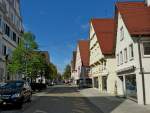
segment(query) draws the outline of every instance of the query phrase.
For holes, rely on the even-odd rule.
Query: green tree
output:
[[[36,52],[38,50],[38,46],[35,40],[35,36],[30,32],[27,32],[23,34],[22,39],[20,43],[17,48],[13,51],[12,59],[10,64],[8,64],[8,69],[10,73],[23,75],[24,74],[26,76],[33,76],[37,75],[38,71],[43,68],[44,61],[41,55]]]
[[[57,73],[58,75],[57,68],[53,63],[50,63],[49,66],[50,79],[53,80],[57,78]]]
[[[63,75],[64,80],[65,79],[69,79],[71,76],[71,66],[69,65],[68,64],[65,68]]]

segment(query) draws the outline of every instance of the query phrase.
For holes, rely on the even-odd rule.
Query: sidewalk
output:
[[[121,98],[117,98],[117,97],[106,94],[100,94],[97,89],[91,88],[87,89],[83,89],[79,90],[81,95],[83,95],[83,96],[88,98],[91,103],[92,103],[99,108],[105,113],[150,113],[150,106],[146,105],[148,106],[138,105],[137,103],[130,100]]]

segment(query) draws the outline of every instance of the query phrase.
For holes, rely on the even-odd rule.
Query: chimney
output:
[[[150,0],[145,0],[146,5],[149,7],[150,5]]]

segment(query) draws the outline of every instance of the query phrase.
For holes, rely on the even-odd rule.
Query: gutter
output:
[[[144,105],[146,105],[145,92],[145,79],[144,75],[142,61],[141,51],[140,47],[141,49],[140,42],[140,38],[142,37],[139,37],[138,44],[138,50],[139,58],[140,68],[140,72],[142,76],[142,83],[143,93],[143,97]]]

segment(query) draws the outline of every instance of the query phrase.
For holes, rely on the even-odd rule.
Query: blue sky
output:
[[[51,61],[57,66],[60,72],[62,72],[65,66],[66,65],[71,62],[70,61],[72,56],[72,52],[76,47],[77,41],[80,39],[88,39],[89,32],[89,22],[91,18],[98,18],[113,17],[114,11],[114,2],[117,0],[21,0],[21,7],[24,27],[26,31],[32,31],[36,36],[36,40],[38,43],[41,50],[48,50],[51,58]]]

